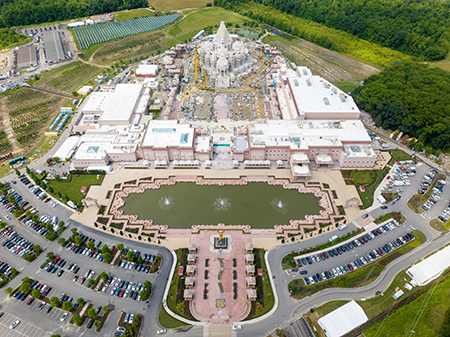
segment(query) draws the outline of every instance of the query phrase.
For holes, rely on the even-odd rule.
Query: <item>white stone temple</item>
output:
[[[241,40],[237,39],[233,43],[233,40],[228,33],[224,22],[222,21],[216,35],[212,41],[205,42],[199,49],[199,57],[200,65],[208,72],[210,77],[216,78],[216,87],[229,87],[229,82],[235,80],[235,75],[239,72],[246,72],[251,66],[251,58],[247,49]]]

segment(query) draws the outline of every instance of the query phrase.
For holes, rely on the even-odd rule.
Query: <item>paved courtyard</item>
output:
[[[194,298],[191,302],[191,312],[197,320],[208,322],[209,325],[230,324],[245,318],[248,314],[251,307],[251,302],[246,298],[245,262],[244,258],[245,252],[245,247],[247,243],[252,243],[252,238],[251,234],[243,234],[242,231],[225,231],[224,237],[229,239],[229,248],[221,252],[221,257],[223,261],[223,272],[221,278],[224,292],[223,297],[225,304],[225,308],[216,308],[216,300],[220,298],[220,290],[218,282],[218,277],[220,269],[219,255],[217,251],[211,252],[211,236],[219,237],[217,231],[201,231],[200,233],[191,236],[191,244],[195,244],[197,248],[197,272],[195,277]],[[233,283],[237,288],[237,298],[234,299]],[[207,284],[207,299],[204,298],[204,294],[205,284]]]

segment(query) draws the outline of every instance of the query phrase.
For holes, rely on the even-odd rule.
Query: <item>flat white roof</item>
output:
[[[288,146],[292,149],[307,149],[312,146],[339,147],[343,147],[343,143],[354,144],[366,143],[370,146],[371,140],[364,127],[361,121],[357,120],[343,121],[316,120],[312,121],[308,120],[304,121],[288,120],[268,120],[263,124],[255,124],[249,127],[250,146],[254,147],[277,146]]]
[[[87,142],[81,144],[78,149],[73,159],[82,160],[94,160],[103,159],[108,154],[112,154],[135,153],[137,146],[137,144],[118,144],[99,142]]]
[[[156,75],[158,69],[158,65],[150,64],[152,65],[140,64],[137,69],[136,72],[136,74],[143,75]]]
[[[435,279],[445,270],[450,267],[450,246],[448,246],[443,249],[432,255],[408,269],[407,274],[420,286],[425,285]]]
[[[318,321],[320,325],[323,329],[328,337],[339,337],[349,332],[360,325],[369,320],[361,306],[358,305],[355,301],[351,301],[319,319]]]
[[[70,136],[72,137],[68,137],[55,153],[52,157],[57,157],[63,160],[70,158],[71,155],[73,150],[80,144],[80,137],[78,136]]]
[[[103,108],[104,112],[99,119],[99,121],[109,121],[113,122],[118,121],[128,121],[135,109],[138,101],[143,89],[143,84],[117,84],[114,91],[103,104]]]
[[[165,148],[174,146],[177,147],[184,147],[189,148],[193,147],[194,133],[195,129],[188,124],[180,124],[175,120],[156,120],[149,122],[147,128],[142,144],[143,147]]]
[[[88,96],[80,110],[84,113],[91,112],[89,113],[94,113],[98,112],[99,114],[103,113],[104,109],[104,105],[105,103],[109,98],[111,94],[111,92],[93,92]]]
[[[359,110],[352,98],[320,76],[307,76],[305,77],[288,77],[288,81],[293,94],[295,103],[300,113],[306,113],[310,112],[319,113],[334,113],[332,112],[340,113],[349,112],[358,114]]]

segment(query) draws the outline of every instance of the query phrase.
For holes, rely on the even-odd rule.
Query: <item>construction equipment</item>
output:
[[[199,64],[198,51],[197,44],[195,45],[194,58],[195,76],[195,83],[198,83],[198,74]]]

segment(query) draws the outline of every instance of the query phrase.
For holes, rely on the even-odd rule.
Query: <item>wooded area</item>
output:
[[[221,2],[221,0],[216,0],[215,3],[235,11],[259,22],[264,23],[319,45],[325,48],[353,56],[361,60],[380,66],[384,66],[396,60],[401,60],[409,58],[409,56],[396,51],[359,38],[343,31],[327,27],[325,25],[284,13],[278,10],[254,2],[250,2],[242,4],[239,2],[232,5],[227,2]]]
[[[352,94],[359,107],[372,115],[377,125],[387,129],[400,130],[412,137],[418,138],[418,143],[408,144],[418,150],[423,149],[425,144],[435,149],[446,150],[450,148],[450,100],[450,73],[438,68],[430,68],[426,65],[407,61],[405,62],[397,62],[386,68],[381,72],[366,79],[363,86],[358,87]]]
[[[344,31],[364,39],[417,57],[422,60],[434,61],[444,59],[450,48],[450,10],[449,1],[421,0],[401,0],[397,1],[385,0],[255,0],[255,2],[270,6],[283,12],[319,23],[329,27]],[[249,2],[249,0],[215,0],[214,3],[218,5],[235,5]]]
[[[0,28],[0,48],[4,48],[12,45],[27,39],[27,37],[23,35],[15,33],[12,29],[6,28]]]
[[[7,27],[27,25],[66,20],[94,15],[114,11],[147,7],[148,5],[146,0],[59,0],[2,0],[0,3],[0,28]]]

